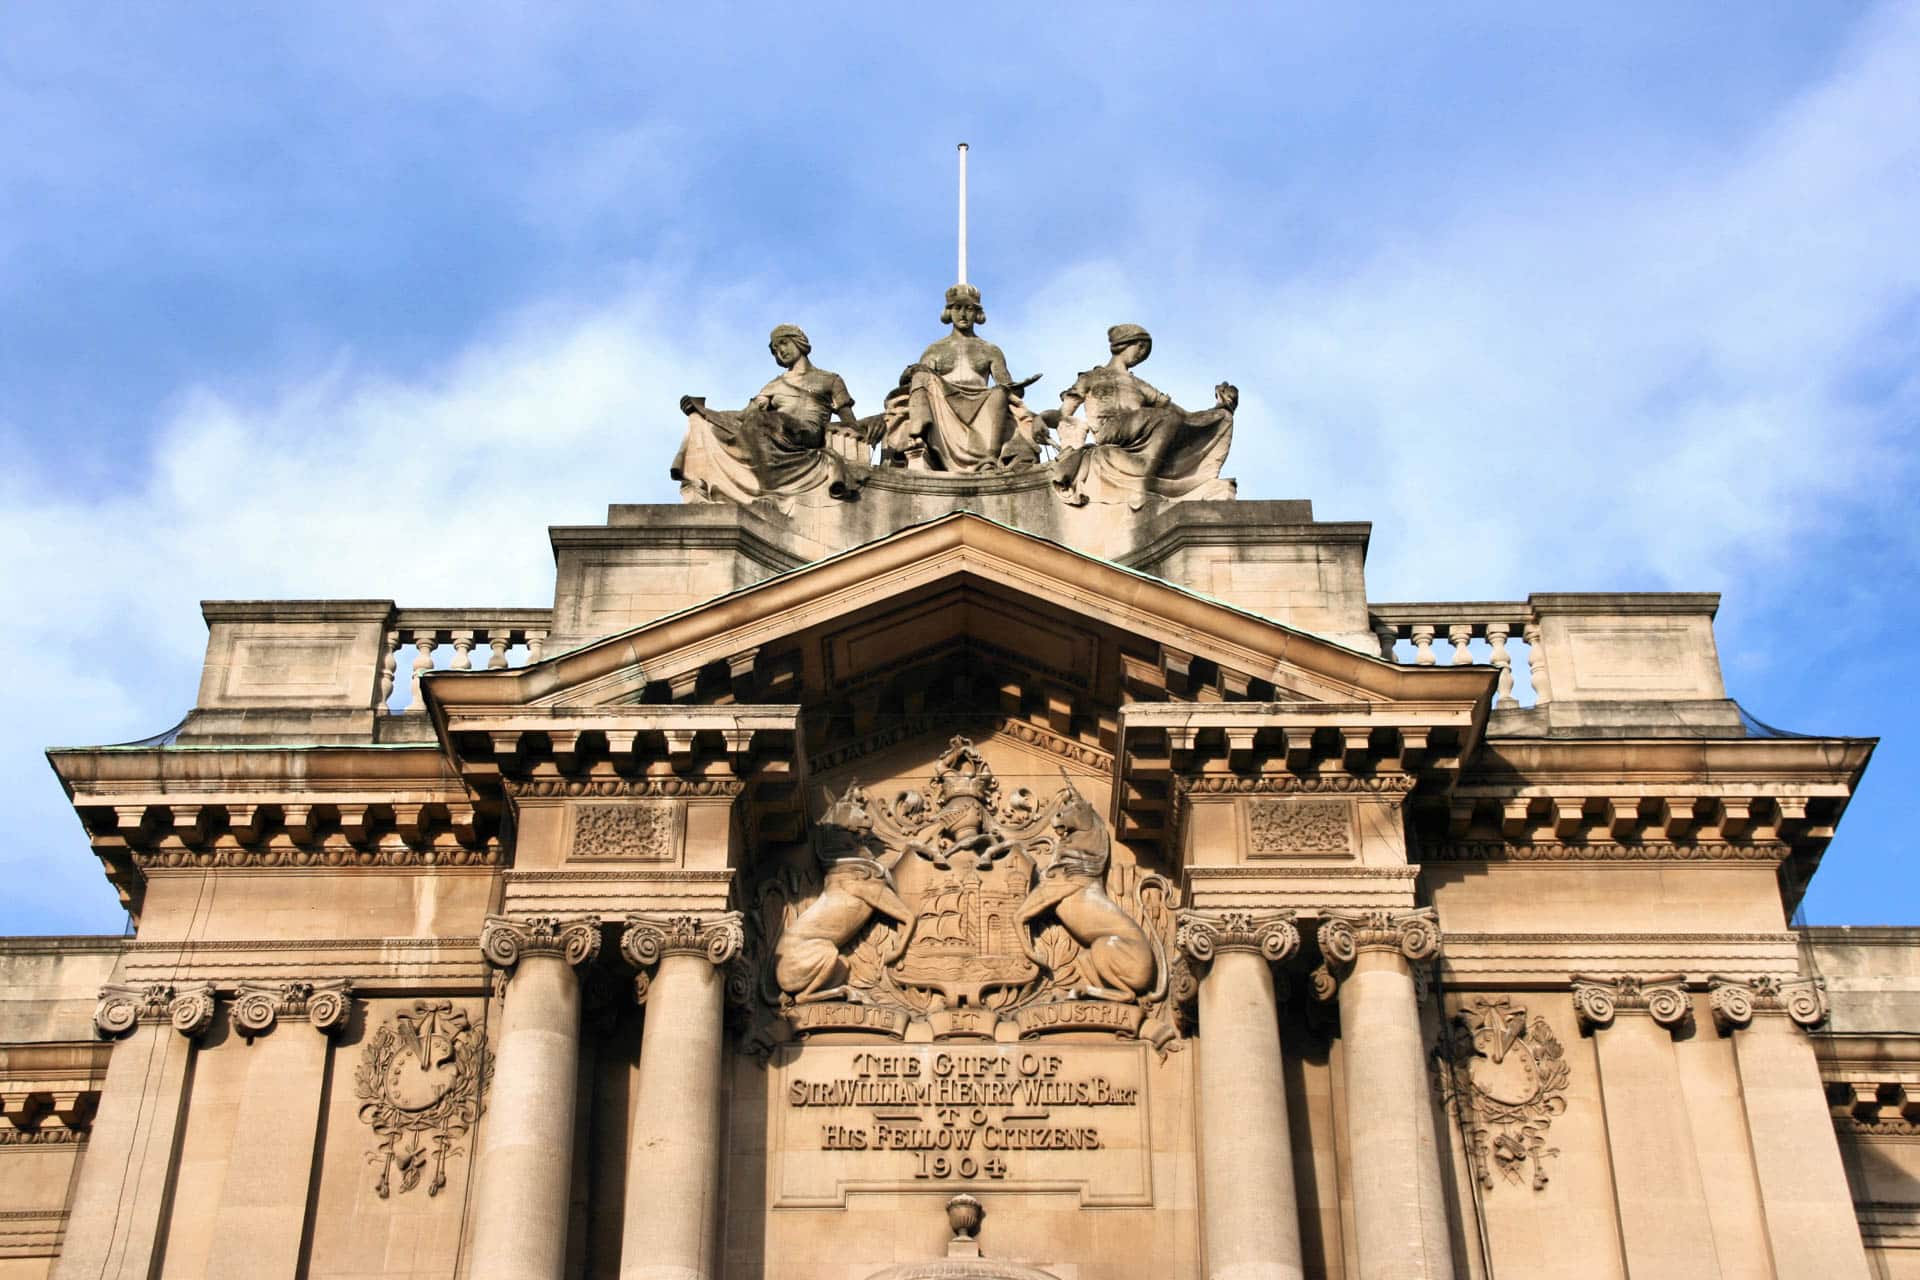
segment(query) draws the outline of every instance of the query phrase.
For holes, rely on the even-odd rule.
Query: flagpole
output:
[[[958,284],[967,284],[967,158],[969,146],[963,142],[958,145]]]

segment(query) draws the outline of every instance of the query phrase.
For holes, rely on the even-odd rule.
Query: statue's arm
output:
[[[989,344],[990,369],[993,381],[1003,387],[1012,387],[1015,381],[1009,371],[1004,354],[996,345]]]
[[[854,401],[843,379],[837,373],[833,378],[830,393],[830,410],[837,415],[846,427],[857,434],[861,431],[859,421],[854,412]]]

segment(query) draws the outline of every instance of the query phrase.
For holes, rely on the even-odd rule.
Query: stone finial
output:
[[[1225,951],[1252,951],[1274,963],[1287,959],[1297,951],[1300,939],[1292,911],[1259,914],[1243,911],[1212,913],[1195,910],[1181,910],[1177,916],[1175,943],[1181,950],[1198,962],[1210,962],[1217,953]]]
[[[1828,1018],[1828,1003],[1823,982],[1818,978],[1802,976],[1784,979],[1771,975],[1760,975],[1745,981],[1713,974],[1709,978],[1710,1001],[1716,1025],[1723,1035],[1749,1026],[1756,1014],[1784,1014],[1809,1031],[1819,1026]]]
[[[981,1256],[978,1235],[986,1213],[984,1205],[972,1196],[963,1193],[952,1197],[945,1203],[947,1218],[953,1233],[948,1245],[947,1256],[974,1258]]]
[[[1576,975],[1572,978],[1573,998],[1576,1010],[1584,1026],[1595,1029],[1611,1026],[1619,1012],[1645,1013],[1660,1025],[1671,1028],[1680,1026],[1691,1013],[1691,1002],[1686,993],[1684,975],[1675,975],[1646,979],[1631,976],[1595,977]]]
[[[488,916],[484,922],[480,942],[481,950],[490,963],[504,970],[510,970],[526,955],[562,955],[570,965],[577,967],[591,962],[598,954],[601,945],[600,922],[596,916],[569,921],[543,916],[516,919],[500,916]]]

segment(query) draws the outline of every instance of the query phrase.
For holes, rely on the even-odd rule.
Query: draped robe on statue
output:
[[[1091,434],[1086,444],[1064,452],[1056,462],[1054,483],[1070,504],[1123,503],[1138,510],[1150,494],[1168,498],[1231,498],[1236,490],[1232,481],[1219,478],[1232,441],[1233,412],[1224,405],[1192,414],[1178,407],[1163,393],[1131,373],[1104,366],[1083,372],[1066,395],[1084,401]]]
[[[830,497],[850,497],[856,486],[839,456],[825,449],[827,424],[834,413],[851,408],[853,401],[840,375],[814,368],[802,374],[784,373],[767,384],[742,411],[709,410],[701,401],[689,415],[687,436],[669,471],[689,500],[749,503],[768,498],[785,514],[801,495],[824,489]]]

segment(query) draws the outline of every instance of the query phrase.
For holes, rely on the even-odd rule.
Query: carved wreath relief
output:
[[[1476,997],[1457,1013],[1452,1026],[1435,1051],[1437,1073],[1444,1098],[1456,1113],[1467,1141],[1469,1159],[1482,1186],[1491,1189],[1496,1168],[1509,1182],[1518,1183],[1529,1170],[1534,1191],[1548,1184],[1545,1161],[1559,1152],[1545,1145],[1550,1121],[1566,1109],[1565,1090],[1571,1074],[1561,1045],[1543,1018],[1528,1020],[1526,1010],[1503,997]]]
[[[1176,891],[1164,877],[1116,860],[1106,823],[1071,783],[1044,800],[1024,787],[1007,795],[971,741],[956,736],[938,761],[927,791],[905,790],[890,800],[872,798],[857,782],[833,798],[814,832],[818,877],[791,871],[765,883],[758,894],[758,926],[770,962],[762,966],[761,994],[794,1032],[858,1028],[904,1035],[910,1022],[925,1022],[935,1035],[993,1036],[1004,1019],[1026,1036],[1057,1030],[1107,1029],[1148,1039],[1162,1048],[1178,1036],[1169,999],[1174,977],[1170,946]]]
[[[482,1096],[493,1069],[483,1041],[464,1010],[447,1001],[415,1000],[411,1012],[398,1012],[369,1039],[356,1074],[356,1091],[362,1102],[360,1117],[381,1140],[368,1159],[381,1167],[374,1191],[382,1198],[389,1197],[396,1169],[402,1194],[415,1189],[431,1162],[430,1196],[444,1188],[446,1157],[463,1152],[455,1143],[471,1129],[482,1109]]]

